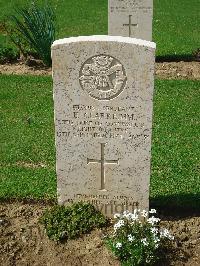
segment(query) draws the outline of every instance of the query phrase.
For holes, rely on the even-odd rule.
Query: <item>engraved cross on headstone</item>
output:
[[[123,24],[123,26],[129,26],[129,36],[130,38],[132,33],[131,28],[132,26],[137,27],[138,27],[138,24],[132,24],[131,19],[132,21],[132,15],[129,15],[129,23],[127,24]]]
[[[105,190],[105,165],[108,164],[117,164],[119,163],[119,159],[117,160],[105,160],[105,155],[104,151],[106,143],[105,145],[105,143],[101,143],[101,158],[100,160],[94,159],[87,159],[87,164],[92,163],[97,163],[101,164],[101,190]]]

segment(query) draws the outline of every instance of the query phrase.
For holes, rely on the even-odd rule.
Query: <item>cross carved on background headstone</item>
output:
[[[129,15],[129,23],[127,24],[123,24],[123,26],[128,26],[129,28],[129,37],[131,37],[132,32],[131,28],[132,29],[131,27],[138,27],[138,24],[132,24],[132,15]]]

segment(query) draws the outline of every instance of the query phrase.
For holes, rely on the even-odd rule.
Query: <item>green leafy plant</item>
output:
[[[10,47],[1,47],[0,45],[0,63],[12,62],[17,60],[19,57],[19,53],[17,51]]]
[[[200,61],[200,48],[199,48],[193,52],[194,57],[196,61]]]
[[[153,209],[149,213],[144,210],[140,212],[140,210],[135,210],[133,214],[127,211],[122,214],[115,214],[116,223],[114,225],[114,231],[112,236],[106,238],[106,243],[108,246],[119,259],[122,263],[122,265],[131,266],[138,266],[153,265],[159,260],[161,252],[160,251],[169,241],[173,239],[168,230],[164,228],[160,228],[158,224],[161,219],[151,216],[157,211]]]
[[[32,50],[37,52],[40,57],[43,61],[45,65],[50,66],[51,64],[51,46],[55,38],[56,27],[55,26],[55,15],[53,10],[51,7],[47,6],[40,7],[34,4],[30,8],[26,7],[27,8],[19,8],[15,10],[16,14],[10,17],[11,26],[7,27],[7,32],[10,36],[11,40],[20,50],[24,54],[28,46]]]
[[[100,228],[106,225],[107,221],[105,217],[91,205],[87,203],[79,202],[80,203],[75,203],[68,207],[62,206],[56,206],[51,209],[46,211],[43,215],[40,220],[42,224],[44,224],[45,229],[47,234],[50,239],[57,241],[62,241],[62,240],[75,238],[85,233],[90,232],[94,228]]]

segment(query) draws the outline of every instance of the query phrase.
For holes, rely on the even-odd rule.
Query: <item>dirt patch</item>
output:
[[[180,61],[182,62],[170,62],[156,63],[156,77],[162,79],[189,79],[200,80],[200,62],[184,62]]]
[[[63,244],[58,244],[48,239],[44,232],[43,226],[40,225],[38,221],[42,213],[50,205],[40,204],[28,204],[15,202],[13,203],[0,203],[0,265],[9,266],[14,265],[21,266],[25,265],[52,266],[56,265],[61,266],[71,265],[76,266],[101,265],[108,266],[106,265],[116,266],[120,265],[119,263],[107,249],[103,243],[103,237],[105,232],[101,230],[95,230],[90,234],[84,236],[76,240],[71,240]],[[200,265],[200,217],[189,217],[181,220],[168,217],[163,222],[163,226],[167,227],[175,236],[176,240],[174,243],[174,247],[177,251],[176,259],[171,262],[171,265],[179,265],[194,266]]]
[[[48,238],[44,233],[44,229],[38,222],[38,220],[45,208],[50,207],[37,204],[26,204],[14,203],[10,204],[1,202],[0,207],[0,265],[8,266],[15,265],[36,265],[40,266],[51,265],[63,266],[70,265],[119,265],[119,263],[105,247],[102,240],[103,232],[99,230],[95,231],[76,240],[71,240],[64,244],[58,244],[48,239]]]
[[[1,64],[0,67],[0,74],[11,74],[22,75],[26,74],[31,75],[51,75],[52,73],[52,72],[51,68],[47,68],[39,64],[33,66],[29,66],[21,62],[22,63],[16,63],[8,64],[10,63],[5,64]]]
[[[194,62],[170,62],[156,63],[156,77],[162,79],[189,79],[200,80],[200,62],[192,61]],[[52,71],[51,72],[51,68],[46,68],[39,63],[34,64],[33,66],[29,66],[23,63],[17,63],[13,64],[6,64],[0,65],[0,74],[15,74],[20,75],[24,74],[35,75],[51,75]]]

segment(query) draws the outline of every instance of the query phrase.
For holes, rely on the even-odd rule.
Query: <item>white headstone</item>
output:
[[[58,197],[59,204],[66,204],[78,201],[84,201],[92,203],[101,211],[109,217],[116,213],[127,209],[131,211],[136,207],[147,209],[149,205],[150,153],[151,149],[152,115],[154,79],[154,63],[155,43],[124,37],[98,36],[71,38],[55,41],[52,48],[55,118],[57,165],[57,175]]]
[[[152,29],[153,7],[153,0],[109,0],[108,16],[108,34],[114,36],[119,36],[132,37],[150,41],[152,40]]]

